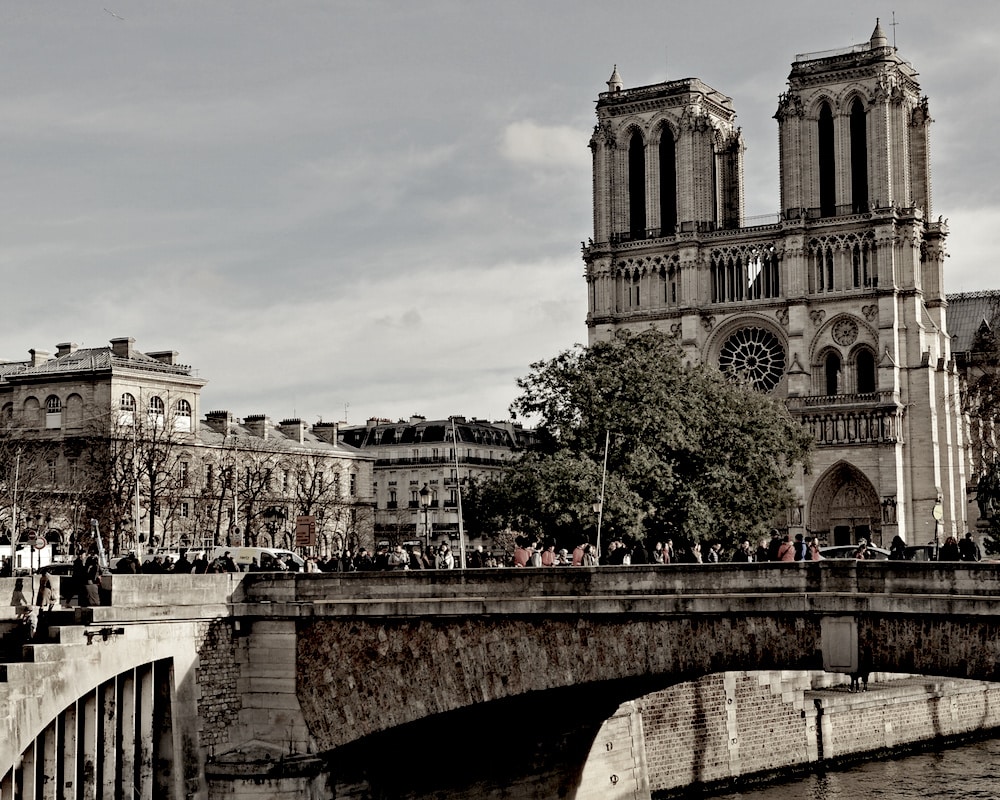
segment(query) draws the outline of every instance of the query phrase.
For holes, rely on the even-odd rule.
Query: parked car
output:
[[[904,559],[908,561],[932,561],[936,560],[935,555],[935,546],[932,544],[925,545],[907,546],[904,551]]]
[[[854,559],[859,545],[842,545],[838,546],[821,547],[819,552],[822,557],[826,559]],[[868,545],[866,549],[866,557],[870,559],[879,560],[887,560],[889,556],[889,551],[877,546]]]
[[[300,572],[305,570],[305,562],[301,557],[289,550],[277,548],[245,547],[224,547],[220,546],[213,549],[209,556],[209,561],[223,557],[228,551],[233,559],[237,567],[242,571],[248,571],[255,561],[259,571],[285,571],[285,565],[290,560]]]

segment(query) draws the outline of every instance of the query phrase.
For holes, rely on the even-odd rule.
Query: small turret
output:
[[[623,83],[617,69],[617,65],[615,65],[611,76],[607,82],[609,92],[620,92],[623,88]]]
[[[888,40],[880,25],[879,17],[876,20],[876,25],[870,39],[870,48],[874,50],[887,47],[889,46]]]

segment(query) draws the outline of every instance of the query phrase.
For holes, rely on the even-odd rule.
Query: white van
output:
[[[256,570],[265,571],[286,571],[284,565],[290,558],[300,572],[305,570],[305,562],[301,557],[289,550],[277,548],[245,547],[214,547],[209,556],[209,563],[216,559],[221,558],[228,552],[241,571],[249,571],[256,561]]]

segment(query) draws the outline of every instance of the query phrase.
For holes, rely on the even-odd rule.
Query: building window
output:
[[[831,352],[826,356],[824,370],[825,368],[825,380],[826,396],[838,395],[840,387],[841,361],[838,354]]]
[[[62,405],[60,400],[57,396],[53,395],[47,398],[46,403],[46,412],[45,425],[46,429],[57,429],[61,427],[62,413]]]
[[[352,497],[356,496],[357,492],[357,475],[354,473],[350,473],[350,482],[349,493]]]
[[[183,518],[189,518],[189,502],[181,502],[180,516]]]
[[[637,274],[631,277],[628,289],[628,305],[632,308],[639,307],[641,304],[640,293],[641,277]]]
[[[857,380],[857,391],[862,394],[873,393],[877,390],[877,386],[876,367],[874,354],[865,348],[858,351],[856,358]]]
[[[868,198],[867,142],[866,123],[866,114],[861,100],[856,98],[851,106],[850,125],[851,153],[852,209],[855,214],[868,212]]]
[[[747,300],[758,300],[780,296],[780,273],[776,249],[772,244],[759,247],[723,249],[712,252],[711,273],[712,302],[737,302]],[[672,294],[671,302],[676,302],[676,295]]]
[[[191,432],[191,427],[192,409],[190,404],[187,400],[181,399],[176,403],[176,413],[174,422],[175,430],[185,432]]]
[[[831,217],[836,215],[836,191],[835,187],[836,169],[835,157],[834,124],[832,111],[828,103],[824,102],[820,109],[817,132],[818,138],[820,216],[825,217]]]
[[[150,423],[156,427],[162,427],[165,412],[165,408],[163,400],[157,396],[150,397],[148,408],[148,415]]]
[[[677,212],[676,155],[675,143],[671,130],[665,126],[661,130],[661,136],[659,146],[659,181],[661,225],[660,236],[673,236],[676,231]]]
[[[210,491],[214,489],[214,468],[212,464],[208,464],[206,467],[206,486]]]
[[[768,392],[775,388],[784,374],[786,361],[784,347],[775,335],[766,329],[755,327],[749,327],[738,330],[723,343],[719,358],[719,365],[721,370],[734,378],[748,382],[751,386],[759,391]]]
[[[53,484],[56,482],[57,472],[56,461],[53,459],[48,459],[46,462],[47,475],[49,483]]]
[[[630,140],[628,154],[629,229],[630,237],[636,240],[645,238],[646,228],[645,167],[645,145],[640,131],[634,131]]]
[[[179,478],[181,486],[185,488],[189,487],[189,462],[185,461],[181,461],[179,464]]]
[[[134,396],[129,393],[123,393],[120,399],[118,417],[119,425],[126,426],[130,426],[134,425],[134,418],[136,407],[136,401]]]

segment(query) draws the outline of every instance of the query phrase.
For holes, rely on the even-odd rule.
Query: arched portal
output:
[[[844,461],[830,468],[815,485],[809,507],[809,525],[813,534],[833,545],[855,544],[862,537],[873,543],[881,542],[881,514],[878,496],[874,486],[860,470]]]

